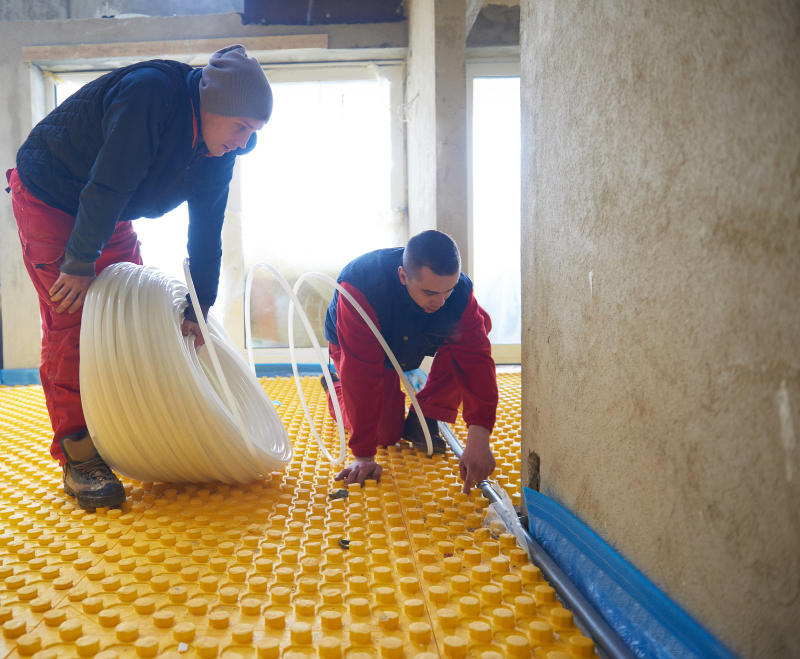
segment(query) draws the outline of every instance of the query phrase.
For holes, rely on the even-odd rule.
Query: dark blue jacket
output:
[[[202,140],[199,110],[199,83],[201,71],[175,61],[153,60],[115,70],[82,87],[36,125],[16,155],[19,178],[29,191],[43,202],[76,217],[76,223],[65,249],[73,259],[94,264],[119,222],[145,217],[159,217],[187,200],[189,212],[188,251],[192,275],[201,305],[211,306],[216,298],[221,258],[221,229],[236,155],[250,151],[256,143],[254,134],[245,149],[210,158]]]
[[[425,356],[432,356],[455,332],[470,298],[473,283],[462,273],[456,286],[441,308],[431,315],[427,313],[413,301],[398,275],[398,266],[402,265],[404,248],[390,248],[369,252],[351,262],[341,271],[338,282],[347,282],[363,293],[379,320],[379,328],[387,343],[394,353],[403,370],[417,369]],[[337,330],[337,309],[340,293],[336,291],[326,313],[325,324],[325,336],[329,342],[339,345]],[[385,360],[386,367],[392,368],[388,356]]]

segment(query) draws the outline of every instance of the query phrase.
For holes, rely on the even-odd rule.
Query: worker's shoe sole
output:
[[[120,481],[116,481],[119,485],[119,491],[115,488],[105,492],[80,492],[76,493],[65,481],[64,486],[64,491],[67,495],[76,499],[78,506],[84,509],[89,509],[103,507],[119,507],[125,500],[125,496],[124,489]]]
[[[415,411],[410,410],[405,422],[402,437],[407,441],[415,448],[427,453],[428,448],[423,431]],[[438,424],[437,420],[425,417],[426,424],[428,428],[430,435],[433,453],[444,454],[448,446],[439,433]]]
[[[323,389],[327,394],[328,388],[327,382],[323,374],[320,378],[321,385]],[[336,373],[330,370],[330,376],[333,383],[339,382],[339,378]]]

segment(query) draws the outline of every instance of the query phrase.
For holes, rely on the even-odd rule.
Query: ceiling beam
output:
[[[26,46],[21,49],[24,61],[56,60],[71,58],[94,58],[131,56],[140,58],[185,55],[196,53],[211,53],[232,43],[242,44],[249,52],[305,48],[327,49],[328,45],[328,34],[297,34],[272,36],[211,38],[137,42],[32,46]]]

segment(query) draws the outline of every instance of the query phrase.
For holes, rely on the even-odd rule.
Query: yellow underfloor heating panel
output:
[[[401,445],[381,450],[382,482],[347,488],[345,498],[334,468],[322,458],[306,425],[293,380],[273,377],[262,381],[291,435],[296,455],[288,469],[247,486],[153,484],[124,480],[128,499],[122,509],[82,511],[61,490],[60,471],[47,453],[50,431],[41,386],[0,388],[0,657],[245,657],[324,658],[541,657],[557,659],[595,656],[593,643],[576,629],[570,612],[559,606],[555,594],[512,537],[481,525],[487,504],[479,491],[462,495],[454,455],[429,457]],[[520,375],[500,374],[501,404],[494,444],[498,460],[497,478],[518,502],[519,468]],[[333,450],[336,440],[318,378],[304,378],[303,384],[315,421]],[[455,430],[463,443],[467,431],[460,420]]]

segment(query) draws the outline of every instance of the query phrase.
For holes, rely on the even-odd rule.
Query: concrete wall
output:
[[[409,233],[413,235],[423,230],[434,228],[450,234],[460,247],[464,271],[469,271],[469,233],[467,225],[467,175],[466,74],[465,69],[466,47],[466,5],[464,0],[410,0],[407,10],[409,25],[409,47],[407,89],[407,118]]]
[[[725,642],[746,657],[800,657],[800,452],[796,446],[800,411],[800,4],[790,1],[663,2],[623,0],[587,3],[576,0],[524,1],[521,7],[523,146],[523,452],[540,456],[542,491],[563,502]]]

